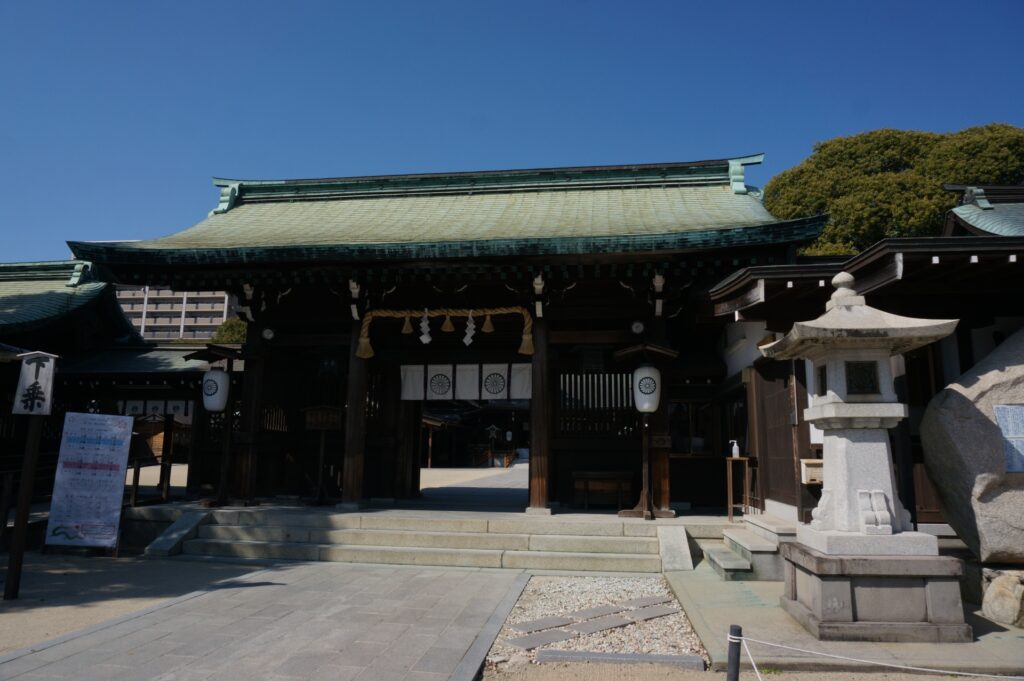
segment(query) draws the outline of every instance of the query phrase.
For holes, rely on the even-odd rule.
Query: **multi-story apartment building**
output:
[[[167,289],[146,286],[138,288],[122,288],[117,291],[118,299],[126,315],[146,340],[186,339],[208,339],[227,318],[230,307],[229,294],[223,291],[178,292]]]

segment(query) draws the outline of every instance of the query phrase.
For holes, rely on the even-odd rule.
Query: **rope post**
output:
[[[742,628],[738,625],[730,625],[728,641],[727,672],[726,681],[739,681],[740,659],[741,650]]]

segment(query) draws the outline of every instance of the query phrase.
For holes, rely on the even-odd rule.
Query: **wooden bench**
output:
[[[577,471],[573,473],[574,493],[574,505],[578,506],[582,505],[585,510],[589,509],[591,501],[591,493],[596,492],[610,496],[615,495],[618,510],[625,508],[632,498],[632,476],[629,472],[617,471]]]

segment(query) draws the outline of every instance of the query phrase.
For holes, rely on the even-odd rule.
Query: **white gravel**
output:
[[[664,579],[660,576],[644,577],[585,577],[533,576],[509,616],[487,658],[487,666],[500,668],[534,661],[537,651],[544,648],[576,651],[676,655],[699,655],[707,661],[708,656]],[[664,604],[681,609],[679,613],[604,631],[576,637],[529,651],[523,651],[506,644],[505,640],[521,637],[523,633],[513,629],[509,625],[552,616],[563,616],[578,610],[605,605],[613,605],[645,596],[670,596],[672,600]]]

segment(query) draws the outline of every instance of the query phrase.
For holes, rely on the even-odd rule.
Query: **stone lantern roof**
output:
[[[940,340],[953,332],[959,320],[936,320],[907,317],[888,313],[867,305],[865,299],[854,291],[854,277],[846,272],[841,272],[831,279],[835,290],[826,306],[826,313],[811,321],[796,322],[788,334],[780,340],[760,348],[763,355],[773,359],[818,358],[825,350],[858,349],[887,350],[890,355],[901,354]]]

